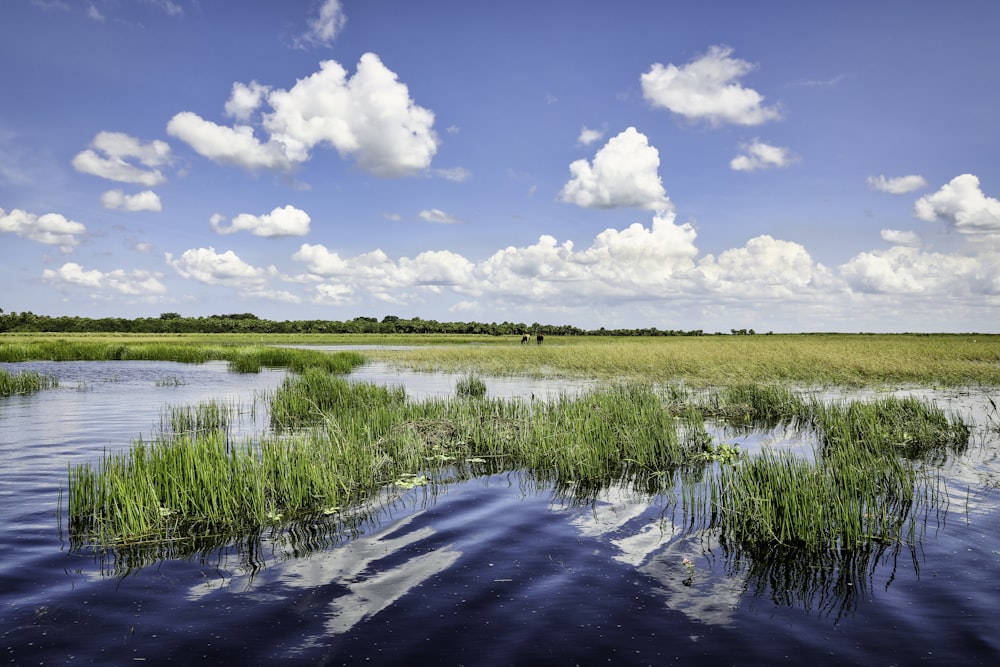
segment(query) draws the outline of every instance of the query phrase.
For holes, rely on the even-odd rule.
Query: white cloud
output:
[[[246,122],[261,105],[271,87],[261,85],[253,80],[249,85],[238,82],[234,83],[232,89],[230,97],[225,104],[224,111],[225,115],[233,117],[240,121]]]
[[[50,213],[39,216],[19,209],[14,209],[8,213],[0,208],[0,233],[13,233],[19,237],[44,244],[58,246],[63,253],[70,253],[80,242],[79,236],[86,232],[85,226],[81,223],[69,220],[59,213]]]
[[[321,245],[303,244],[292,258],[307,265],[307,271],[324,281],[315,290],[314,302],[338,304],[354,303],[365,293],[385,302],[399,303],[422,298],[422,294],[438,294],[445,288],[462,291],[466,285],[474,282],[474,264],[460,255],[447,251],[426,251],[413,258],[402,257],[398,262],[392,261],[383,251],[377,250],[345,259]]]
[[[862,252],[840,268],[840,274],[854,291],[866,293],[910,294],[927,294],[948,295],[952,297],[971,292],[997,292],[1000,288],[1000,268],[994,256],[992,265],[983,262],[987,257],[979,258],[945,254],[922,252],[917,248],[898,245],[883,251]]]
[[[882,238],[895,245],[887,250],[862,253],[835,271],[814,260],[802,245],[764,235],[716,255],[701,255],[696,245],[696,230],[689,224],[678,224],[672,212],[655,213],[650,223],[603,230],[585,249],[546,234],[529,246],[504,248],[477,262],[449,251],[430,251],[394,260],[380,250],[344,257],[322,245],[303,244],[292,260],[304,264],[306,273],[300,282],[313,284],[312,302],[341,307],[377,303],[417,306],[451,295],[452,310],[484,317],[499,311],[525,313],[525,321],[563,316],[594,321],[593,312],[600,311],[599,325],[609,325],[617,318],[651,318],[665,329],[680,319],[704,323],[810,330],[811,318],[823,317],[823,323],[838,322],[838,311],[855,313],[843,325],[860,331],[883,324],[891,329],[900,317],[921,317],[927,308],[939,308],[942,295],[954,297],[954,307],[1000,296],[1000,252],[983,252],[974,257],[925,253],[908,244],[920,241],[911,233],[884,229]],[[911,303],[912,312],[901,312],[892,297],[899,294],[917,295],[925,300]],[[880,309],[877,315],[863,316],[868,306]]]
[[[360,168],[378,176],[391,177],[410,175],[429,167],[438,146],[438,139],[433,130],[434,113],[413,103],[408,88],[372,52],[362,55],[353,77],[336,61],[321,62],[319,71],[299,80],[290,90],[270,89],[254,82],[249,85],[235,84],[225,110],[228,115],[246,121],[266,100],[271,110],[262,112],[262,128],[269,136],[266,142],[257,139],[250,125],[222,126],[187,111],[176,114],[167,125],[168,133],[188,143],[200,154],[216,162],[252,169],[261,168],[285,170],[310,159],[310,152],[318,146],[332,146],[343,156],[353,156]],[[454,170],[444,173],[445,177],[464,177],[468,172]]]
[[[74,157],[72,164],[77,171],[115,181],[138,184],[151,187],[161,184],[166,180],[162,173],[156,168],[170,163],[171,158],[169,145],[162,141],[157,140],[144,144],[137,139],[123,133],[101,131],[93,140],[90,148],[86,149]],[[132,163],[136,160],[142,167]]]
[[[778,108],[763,106],[764,97],[755,90],[741,86],[738,80],[753,70],[754,66],[748,62],[731,57],[732,48],[713,45],[706,54],[681,67],[656,63],[641,78],[644,98],[656,107],[662,107],[691,120],[706,120],[713,124],[731,123],[743,125],[757,125],[781,117]]]
[[[213,247],[186,250],[180,257],[175,259],[171,253],[165,253],[166,262],[182,276],[208,284],[219,284],[240,285],[246,283],[258,285],[266,281],[269,276],[274,275],[276,271],[251,266],[242,260],[232,251],[217,253]]]
[[[57,270],[46,269],[43,273],[43,280],[57,286],[73,286],[96,290],[104,290],[126,295],[154,295],[166,293],[166,288],[160,281],[161,274],[140,270],[128,272],[120,269],[105,273],[98,270],[86,270],[79,264],[71,262],[65,264]]]
[[[603,138],[605,132],[588,128],[584,125],[578,138],[578,143],[586,146],[594,143]]]
[[[916,233],[911,231],[884,229],[881,232],[881,238],[890,244],[916,247],[921,244],[920,236]]]
[[[273,279],[288,281],[293,280],[280,274],[274,266],[264,268],[252,266],[241,259],[232,251],[218,253],[213,247],[205,248],[189,249],[176,259],[171,253],[165,253],[165,261],[182,277],[195,280],[204,284],[228,287],[238,291],[242,296],[266,299],[291,303],[301,303],[301,297],[287,291],[272,289],[269,282]]]
[[[210,220],[211,228],[218,234],[230,234],[242,231],[248,231],[255,236],[268,237],[303,236],[308,235],[311,219],[307,213],[290,205],[273,209],[270,214],[265,214],[258,216],[246,213],[236,216],[228,227],[223,225],[224,216],[214,214]]]
[[[433,131],[434,113],[414,103],[405,84],[372,52],[361,56],[354,77],[348,78],[346,70],[335,61],[325,61],[318,72],[300,80],[290,89],[272,91],[267,98],[274,112],[265,115],[264,124],[274,140],[284,145],[289,158],[298,162],[308,159],[310,151],[317,145],[330,144],[343,155],[353,155],[362,169],[380,176],[393,177],[411,174],[428,167],[438,147],[438,139]]]
[[[434,173],[448,180],[456,182],[463,182],[472,176],[471,172],[463,167],[455,167],[457,168],[445,169],[440,169],[434,170]]]
[[[954,178],[935,193],[920,198],[915,205],[915,213],[917,217],[929,222],[944,220],[954,225],[958,231],[968,234],[1000,234],[1000,200],[985,196],[981,189],[978,177],[971,174],[963,174]]]
[[[134,212],[139,211],[153,211],[158,212],[162,210],[162,205],[159,197],[155,192],[147,190],[134,195],[127,195],[120,189],[108,191],[102,194],[101,199],[102,205],[107,209],[121,209]]]
[[[759,169],[788,166],[794,160],[787,148],[772,146],[755,139],[752,143],[741,146],[744,153],[732,159],[730,163],[731,168],[738,171],[754,171]]]
[[[720,295],[736,295],[799,300],[833,282],[833,277],[827,268],[814,262],[804,247],[797,243],[775,239],[768,235],[762,235],[749,240],[745,246],[724,251],[716,258],[710,254],[700,261],[698,269],[705,289]]]
[[[867,180],[868,185],[873,189],[892,194],[903,194],[928,187],[928,183],[925,178],[919,175],[909,175],[900,177],[888,178],[882,174],[878,176],[869,176]]]
[[[343,10],[340,0],[323,0],[318,16],[308,21],[308,29],[299,42],[308,42],[328,46],[333,42],[343,29],[346,22],[346,16]]]
[[[100,22],[105,22],[105,18],[96,7],[94,4],[89,4],[87,11],[87,16],[93,20]]]
[[[454,224],[461,223],[461,220],[439,209],[421,210],[418,215],[423,220],[428,222],[446,224]]]
[[[168,122],[167,132],[189,144],[196,152],[218,163],[235,165],[251,170],[259,168],[283,170],[289,170],[292,165],[279,143],[271,142],[264,144],[257,140],[252,127],[244,125],[232,127],[222,126],[206,120],[191,112],[179,112]]]
[[[592,164],[583,159],[575,161],[569,166],[572,176],[560,193],[562,201],[589,208],[616,208],[631,207],[655,210],[669,210],[673,207],[667,196],[658,172],[660,161],[657,149],[649,145],[647,138],[633,127],[629,128],[611,139],[596,153]]]

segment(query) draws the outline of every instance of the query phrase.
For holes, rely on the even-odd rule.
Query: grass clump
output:
[[[967,448],[970,436],[969,427],[960,420],[951,419],[941,410],[932,404],[910,397],[887,397],[869,402],[854,401],[846,405],[838,404],[814,406],[814,419],[826,452],[846,446],[861,446],[876,452],[895,453],[913,460],[943,460],[949,451],[960,453]]]
[[[58,378],[31,371],[26,371],[13,374],[4,369],[0,369],[0,396],[5,396],[29,394],[58,386]]]
[[[487,392],[487,387],[484,381],[479,377],[473,374],[468,374],[456,382],[456,394],[461,397],[472,398],[483,398]]]

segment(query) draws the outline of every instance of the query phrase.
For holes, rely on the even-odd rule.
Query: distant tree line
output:
[[[347,321],[325,320],[305,320],[275,321],[262,319],[251,313],[220,314],[203,317],[185,317],[178,313],[168,312],[155,317],[130,319],[122,318],[91,318],[75,316],[54,317],[35,314],[29,311],[6,313],[0,308],[0,332],[43,333],[239,333],[330,334],[353,333],[414,334],[481,334],[499,336],[518,336],[527,333],[549,336],[705,336],[702,330],[663,330],[656,328],[586,330],[570,325],[527,324],[519,322],[442,322],[415,317],[408,319],[387,315],[380,320],[374,317],[356,317]]]

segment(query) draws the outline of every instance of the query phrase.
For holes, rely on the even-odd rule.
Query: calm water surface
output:
[[[280,384],[284,371],[245,375],[229,374],[225,363],[186,365],[159,361],[1,364],[12,371],[31,369],[59,376],[61,388],[0,401],[0,661],[10,664],[268,664],[335,665],[376,664],[503,665],[801,665],[995,665],[1000,658],[1000,436],[989,427],[989,396],[981,391],[923,392],[944,408],[959,411],[977,424],[972,447],[943,468],[950,502],[915,549],[889,548],[874,557],[859,580],[791,590],[729,562],[709,537],[680,530],[668,500],[612,486],[589,503],[574,502],[565,491],[516,471],[389,494],[357,513],[348,532],[323,526],[300,527],[309,534],[277,532],[192,557],[163,560],[122,576],[90,554],[71,551],[56,516],[60,485],[65,486],[67,465],[98,460],[105,448],[127,448],[134,437],[153,434],[166,407],[214,399],[239,404],[243,418],[237,428],[251,435],[268,423],[261,395]],[[360,380],[404,385],[412,398],[453,394],[456,376],[408,374],[372,365],[354,373]],[[487,378],[490,395],[550,397],[582,387]],[[773,446],[808,447],[800,435],[782,429],[767,433],[719,435],[748,449]],[[693,577],[682,564],[685,558],[696,564]]]

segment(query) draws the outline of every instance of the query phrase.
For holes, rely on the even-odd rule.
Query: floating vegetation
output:
[[[0,369],[0,396],[21,395],[35,393],[43,390],[58,387],[58,381],[56,377],[46,375],[31,371],[25,371],[13,374],[4,369]]]

